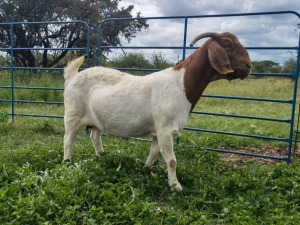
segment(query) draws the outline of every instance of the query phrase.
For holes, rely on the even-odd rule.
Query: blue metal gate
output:
[[[17,51],[62,51],[66,50],[70,52],[80,51],[85,53],[87,57],[87,66],[89,66],[90,58],[89,60],[90,42],[90,28],[87,23],[83,21],[79,21],[61,22],[53,21],[55,22],[22,22],[4,23],[0,23],[0,29],[4,27],[8,27],[7,37],[9,40],[9,46],[6,46],[2,43],[0,43],[0,53],[7,52],[9,53],[9,65],[0,65],[0,71],[10,71],[10,85],[4,85],[0,83],[0,89],[7,89],[11,90],[9,98],[5,99],[0,99],[0,103],[6,103],[11,105],[11,109],[9,114],[14,122],[15,116],[45,117],[54,118],[63,118],[63,115],[50,115],[46,113],[42,114],[22,113],[16,113],[17,104],[25,104],[58,105],[62,105],[64,102],[42,101],[33,101],[25,99],[15,99],[15,90],[33,90],[56,91],[60,92],[63,91],[63,87],[47,87],[25,86],[15,86],[16,71],[26,70],[35,71],[59,71],[63,70],[63,67],[53,67],[49,68],[45,67],[25,67],[17,66],[14,59],[15,55]],[[77,48],[73,47],[69,48],[67,47],[53,46],[48,48],[40,47],[36,46],[32,48],[18,46],[15,40],[14,31],[15,26],[36,26],[42,25],[51,26],[53,27],[58,26],[62,26],[79,25],[80,29],[86,30],[85,31],[87,39],[84,47]],[[35,35],[38,35],[39,30]]]
[[[97,53],[97,65],[101,65],[100,54],[104,48],[113,49],[130,50],[137,49],[141,50],[156,49],[164,50],[169,49],[182,51],[181,56],[182,60],[186,59],[187,51],[197,48],[187,46],[188,37],[189,21],[196,20],[205,28],[205,23],[201,24],[201,20],[217,18],[223,19],[232,18],[247,18],[250,20],[253,18],[271,16],[277,16],[283,19],[288,15],[296,18],[299,24],[300,15],[298,13],[291,11],[282,11],[280,12],[271,12],[253,13],[233,14],[211,15],[188,16],[168,17],[129,18],[113,18],[102,21],[99,26]],[[199,115],[224,117],[248,120],[255,120],[275,122],[289,125],[289,131],[286,135],[286,137],[274,137],[270,136],[231,132],[225,131],[186,127],[185,130],[200,132],[212,133],[222,135],[228,135],[238,137],[242,137],[282,142],[288,144],[286,156],[282,157],[236,151],[222,149],[218,148],[204,147],[203,149],[222,152],[253,156],[274,159],[286,161],[288,164],[291,160],[293,141],[296,104],[299,64],[299,52],[300,38],[298,42],[295,46],[290,47],[284,46],[279,46],[275,47],[269,46],[266,47],[262,46],[245,46],[250,51],[260,51],[265,50],[272,51],[275,55],[277,50],[291,51],[295,51],[297,64],[293,73],[253,73],[250,75],[260,77],[258,76],[281,77],[290,78],[294,80],[293,91],[289,99],[272,99],[268,98],[254,97],[215,95],[203,95],[204,98],[224,99],[236,101],[263,102],[290,105],[290,109],[287,113],[289,114],[288,118],[278,118],[242,115],[225,113],[194,111],[192,114]],[[156,45],[150,46],[107,46],[101,45],[101,33],[105,26],[109,26],[110,23],[120,23],[123,21],[128,21],[139,20],[141,19],[146,19],[147,21],[162,20],[170,21],[170,27],[173,20],[181,20],[183,25],[182,28],[183,40],[181,44],[176,46],[160,46]],[[116,68],[120,70],[137,71],[144,71],[148,69],[130,68]],[[158,71],[154,69],[150,69],[151,72]],[[208,31],[219,31],[217,30],[205,30]],[[245,27],[250,24],[244,24]]]

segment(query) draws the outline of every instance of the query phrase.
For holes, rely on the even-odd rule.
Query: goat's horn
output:
[[[210,37],[214,39],[219,37],[220,35],[219,33],[213,32],[205,32],[207,33],[203,33],[195,37],[191,43],[190,42],[190,47],[194,47],[193,46],[196,42],[202,38]]]

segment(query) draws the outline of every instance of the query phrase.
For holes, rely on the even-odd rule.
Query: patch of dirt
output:
[[[225,153],[221,153],[222,155],[223,160],[229,162],[233,163],[234,165],[238,165],[249,162],[253,162],[263,164],[285,163],[285,161],[281,160],[272,159],[259,157],[242,155],[238,154]],[[257,154],[268,156],[283,157],[287,157],[288,152],[288,148],[286,147],[261,146],[263,147],[242,147],[235,150],[238,152]],[[292,157],[296,159],[296,161],[299,161],[300,153],[300,149],[298,146],[296,149],[292,148]]]

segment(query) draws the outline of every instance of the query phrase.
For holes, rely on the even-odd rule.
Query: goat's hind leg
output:
[[[90,136],[91,140],[92,140],[96,155],[99,156],[100,154],[100,153],[104,152],[104,150],[102,144],[101,135],[102,135],[101,131],[97,128],[93,127],[91,130],[91,132]]]
[[[65,127],[64,144],[64,160],[71,160],[72,148],[74,141],[76,135],[80,127],[79,122],[75,121],[67,120],[65,120]]]
[[[153,140],[152,141],[150,150],[149,155],[146,161],[146,166],[151,167],[153,164],[159,152],[159,148],[158,144],[157,137],[153,137]]]

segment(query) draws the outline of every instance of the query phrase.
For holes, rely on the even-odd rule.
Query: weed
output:
[[[38,124],[35,130],[38,133],[45,133],[43,134],[55,133],[55,129],[54,129],[53,125],[51,125],[49,121],[45,121],[43,122]]]
[[[8,126],[9,122],[9,116],[7,112],[1,112],[0,110],[0,131],[3,130],[3,131],[7,131]]]

